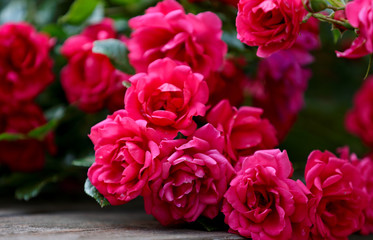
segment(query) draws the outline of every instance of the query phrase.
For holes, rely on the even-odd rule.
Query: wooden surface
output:
[[[109,239],[199,239],[243,239],[238,236],[224,232],[210,232],[181,228],[169,228],[163,227],[151,216],[146,214],[143,209],[138,203],[121,206],[113,206],[101,209],[96,202],[93,200],[86,203],[67,203],[63,202],[55,203],[22,203],[18,202],[6,203],[0,203],[0,239],[8,240],[17,239],[91,239],[98,239],[102,240]]]
[[[12,201],[0,202],[0,239],[8,240],[17,239],[54,239],[86,239],[99,240],[129,239],[133,240],[142,239],[242,239],[241,237],[221,231],[213,232],[209,232],[192,229],[182,228],[170,228],[162,227],[152,216],[148,215],[144,212],[140,202],[130,203],[123,206],[113,206],[102,209],[92,200],[78,203],[70,201],[71,203],[63,201],[57,203],[52,201],[44,202],[31,202],[27,203]],[[349,239],[364,240],[373,239],[372,236],[354,236]]]

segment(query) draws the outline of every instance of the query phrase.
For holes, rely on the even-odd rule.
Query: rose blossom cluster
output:
[[[303,95],[310,72],[303,67],[314,60],[308,52],[319,46],[317,25],[311,20],[300,29],[298,20],[305,15],[297,1],[251,1],[252,8],[243,21],[257,20],[264,24],[278,26],[278,36],[261,48],[260,52],[271,56],[261,63],[258,79],[269,81],[262,90],[264,106],[274,105],[286,112],[285,116],[275,115],[280,124],[262,117],[268,114],[263,108],[244,106],[238,108],[240,96],[223,95],[219,98],[219,92],[223,93],[230,78],[237,78],[239,87],[246,77],[240,70],[239,59],[224,59],[228,48],[222,40],[222,23],[216,15],[210,12],[204,12],[197,15],[186,13],[180,4],[173,0],[165,0],[146,10],[145,14],[128,20],[133,31],[126,43],[129,50],[129,60],[136,70],[136,74],[129,78],[130,85],[124,96],[124,107],[93,127],[89,136],[94,145],[95,161],[88,171],[88,177],[93,186],[113,205],[125,204],[139,196],[143,196],[146,213],[153,215],[162,225],[168,225],[195,221],[201,216],[213,219],[222,211],[231,232],[255,239],[347,239],[348,235],[360,230],[369,232],[371,221],[371,210],[368,206],[371,181],[369,177],[372,169],[367,161],[358,162],[345,154],[338,157],[329,152],[314,151],[309,155],[305,171],[305,183],[292,179],[293,167],[286,152],[275,148],[288,130],[287,122],[291,122],[303,103]],[[271,88],[285,92],[270,100],[272,94],[264,92]],[[293,39],[293,31],[298,32],[298,28],[303,34]],[[298,18],[291,20],[289,12],[299,14]],[[283,46],[284,39],[292,41],[291,46]],[[363,167],[367,169],[363,177],[358,174]],[[241,10],[245,7],[241,0]]]
[[[338,157],[327,151],[323,152],[316,150],[309,155],[305,170],[305,185],[300,180],[295,181],[290,178],[292,174],[292,166],[285,151],[273,150],[261,150],[243,159],[242,168],[237,173],[224,196],[222,211],[225,215],[225,221],[229,226],[231,232],[255,239],[348,239],[349,235],[359,230],[364,234],[372,233],[372,176],[373,162],[369,157],[359,161],[354,154],[350,156],[345,152]]]
[[[94,144],[95,154],[95,161],[88,171],[89,180],[112,205],[124,204],[140,195],[144,198],[146,212],[152,215],[164,225],[194,221],[200,216],[214,218],[220,212],[224,194],[241,163],[239,159],[251,155],[257,150],[274,148],[278,143],[274,127],[265,119],[261,118],[262,110],[254,107],[242,107],[238,109],[231,104],[239,104],[235,98],[226,96],[227,100],[220,100],[216,95],[210,108],[211,89],[222,91],[219,82],[228,82],[229,76],[240,76],[244,78],[234,60],[224,59],[228,47],[221,39],[222,32],[220,19],[212,12],[204,12],[197,15],[185,13],[180,4],[173,0],[166,0],[148,9],[144,15],[130,19],[129,24],[133,31],[126,43],[129,49],[129,60],[138,72],[128,80],[132,83],[124,95],[124,107],[93,127],[89,136]]]
[[[112,111],[123,108],[123,99],[125,88],[121,82],[127,81],[130,76],[118,70],[113,66],[108,57],[102,54],[92,52],[93,44],[96,40],[114,39],[119,38],[114,28],[114,23],[112,19],[106,18],[99,23],[87,26],[80,34],[69,37],[64,43],[61,49],[61,54],[68,59],[68,64],[61,70],[61,83],[69,103],[74,104],[83,111],[89,113],[93,113],[98,111],[105,107]]]
[[[46,120],[41,109],[34,101],[37,96],[53,81],[54,77],[52,70],[52,60],[49,56],[49,51],[54,42],[46,35],[37,32],[32,26],[26,23],[21,22],[19,23],[7,23],[0,26],[0,133],[19,134],[26,134],[33,129],[46,123]],[[13,171],[29,171],[40,170],[44,165],[46,149],[51,153],[55,152],[55,148],[52,135],[49,134],[42,140],[27,138],[19,140],[13,141],[4,140],[0,141],[0,165],[4,165]]]

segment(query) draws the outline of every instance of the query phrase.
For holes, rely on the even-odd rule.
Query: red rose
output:
[[[147,10],[145,15],[135,17],[129,20],[129,25],[133,30],[128,43],[130,62],[138,72],[144,72],[150,63],[158,59],[168,57],[188,65],[196,72],[200,73],[206,76],[212,71],[216,71],[222,65],[227,49],[226,44],[221,40],[222,32],[220,19],[213,12],[204,12],[197,15],[190,14],[186,14],[180,4],[173,0],[165,0],[152,7]]]
[[[366,235],[371,234],[373,234],[373,162],[372,155],[368,156],[370,157],[366,157],[361,160],[356,160],[352,162],[358,169],[360,173],[360,175],[364,182],[366,192],[368,193],[368,204],[367,208],[363,211],[365,218],[365,220],[361,230],[361,233]]]
[[[117,70],[111,63],[109,58],[102,54],[92,53],[93,41],[117,37],[114,30],[113,21],[109,19],[104,19],[101,23],[89,26],[80,34],[67,39],[61,49],[61,54],[68,58],[68,63],[61,72],[61,82],[69,102],[77,105],[82,111],[89,112],[95,112],[100,110],[104,107],[108,107],[112,111],[123,108],[123,101],[125,89],[121,82],[128,80],[129,76]]]
[[[219,213],[221,201],[231,179],[234,173],[234,170],[228,161],[222,154],[224,139],[212,125],[208,124],[197,130],[194,134],[187,139],[179,139],[180,143],[174,149],[174,153],[162,162],[161,171],[161,175],[157,178],[151,181],[147,190],[144,194],[144,203],[146,212],[153,215],[162,225],[176,224],[182,222],[193,222],[201,215],[205,216],[212,219]],[[170,140],[171,143],[176,140]]]
[[[208,87],[201,74],[193,73],[189,66],[179,64],[168,58],[157,60],[150,64],[147,73],[139,73],[130,78],[131,83],[131,87],[127,89],[125,100],[125,108],[128,112],[129,116],[135,119],[144,119],[150,123],[150,126],[155,128],[166,137],[171,139],[175,137],[179,131],[183,134],[187,136],[194,132],[197,126],[191,117],[200,115],[204,116],[206,109],[205,105],[208,99]]]
[[[46,149],[53,154],[56,150],[53,141],[53,134],[48,134],[44,140],[40,141],[36,139],[24,139],[13,141],[0,141],[0,164],[4,164],[14,171],[21,171],[25,172],[39,170],[44,166]],[[5,105],[0,107],[0,133],[27,134],[29,131],[46,123],[46,121],[41,110],[38,106],[31,103],[22,103],[22,105]]]
[[[355,153],[350,154],[348,147],[343,147],[338,149],[341,158],[350,161],[358,170],[360,174],[360,177],[364,183],[364,189],[368,195],[367,202],[368,200],[368,206],[364,209],[363,213],[365,218],[364,223],[360,231],[361,234],[367,235],[373,233],[373,161],[373,157],[372,153],[362,159],[358,159]]]
[[[207,117],[207,121],[213,125],[225,135],[225,151],[231,160],[236,169],[240,169],[241,163],[236,166],[236,164],[240,156],[245,156],[253,154],[256,150],[269,149],[275,147],[278,143],[276,136],[276,131],[269,121],[261,118],[262,109],[258,108],[245,106],[241,107],[237,110],[236,108],[231,106],[227,100],[223,100],[208,112]]]
[[[250,46],[258,46],[257,56],[261,57],[267,57],[276,51],[290,48],[295,43],[300,31],[300,26],[303,19],[307,12],[304,8],[302,0],[240,0],[238,4],[238,13],[236,23],[238,35],[237,34],[238,39]]]
[[[368,196],[364,189],[364,182],[359,171],[349,160],[339,158],[329,152],[313,151],[308,158],[305,170],[305,175],[306,185],[312,194],[309,200],[309,214],[312,224],[311,231],[312,239],[346,239],[351,234],[361,229],[364,219],[364,215],[363,211],[367,206],[367,202]]]
[[[0,27],[0,101],[28,101],[34,99],[47,85],[51,83],[54,77],[52,71],[52,60],[49,56],[49,52],[51,44],[51,40],[46,35],[39,33],[30,25],[26,23],[6,23]]]
[[[231,181],[230,186],[224,196],[224,200],[222,211],[225,216],[225,221],[229,226],[231,231],[239,234],[245,237],[250,237],[254,240],[265,239],[307,239],[309,226],[308,224],[306,188],[300,181],[296,181],[289,179],[292,175],[293,169],[285,151],[281,153],[279,149],[257,151],[251,156],[244,159],[242,169],[238,172],[236,177]]]
[[[158,133],[153,129],[147,127],[145,120],[140,120],[136,121],[129,117],[125,110],[119,110],[103,121],[92,127],[91,132],[89,136],[94,145],[95,153],[95,163],[88,169],[88,177],[91,182],[104,197],[113,205],[124,204],[140,195],[148,181],[160,175],[161,167],[160,159],[161,153],[159,144],[161,140]]]
[[[373,101],[373,76],[369,76],[363,83],[361,87],[355,95],[354,100],[354,104],[353,108],[347,113],[345,121],[345,125],[348,131],[360,137],[367,146],[373,146],[373,105],[371,104]]]
[[[350,47],[343,52],[336,51],[337,57],[354,58],[359,58],[372,53],[373,51],[373,32],[372,25],[373,17],[371,13],[372,11],[373,4],[371,0],[355,0],[347,3],[345,10],[346,16],[348,21],[354,28],[358,29],[358,36],[352,43]]]

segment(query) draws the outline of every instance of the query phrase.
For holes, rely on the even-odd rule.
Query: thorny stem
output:
[[[313,14],[309,12],[305,17],[302,22],[302,23],[306,23],[312,15]]]
[[[324,15],[319,13],[312,13],[312,16],[322,21],[324,21],[340,25],[348,29],[353,30],[355,29],[346,21],[337,20]]]
[[[328,5],[327,8],[333,10],[334,11],[343,10],[346,8],[344,7],[337,7],[330,5]]]

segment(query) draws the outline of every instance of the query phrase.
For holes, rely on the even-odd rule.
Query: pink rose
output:
[[[253,95],[253,105],[262,108],[264,111],[263,117],[267,118],[272,123],[276,130],[278,139],[280,140],[284,139],[297,117],[298,112],[302,109],[304,102],[303,96],[306,89],[308,80],[310,77],[310,71],[302,67],[297,58],[292,51],[284,50],[278,52],[263,60],[259,64],[258,73],[256,78],[250,87]]]
[[[234,170],[226,158],[222,155],[222,151],[224,140],[218,131],[211,125],[207,124],[197,130],[194,135],[185,140],[175,148],[174,153],[162,162],[161,175],[157,178],[150,182],[148,190],[144,195],[144,203],[146,212],[153,215],[162,225],[167,225],[182,222],[193,222],[201,215],[211,218],[216,217],[219,212],[222,198],[234,173]]]
[[[245,158],[243,162],[242,169],[238,172],[236,177],[231,181],[230,186],[224,196],[224,201],[222,211],[225,216],[225,221],[229,226],[231,231],[239,234],[245,237],[255,239],[307,239],[308,233],[307,198],[306,196],[307,190],[301,182],[288,179],[292,176],[293,169],[287,155],[286,151],[282,152],[277,149],[272,150],[263,150],[255,152],[254,155]]]
[[[123,204],[135,198],[141,194],[145,185],[150,180],[154,178],[160,174],[160,139],[157,132],[153,129],[147,127],[145,120],[140,120],[136,121],[129,117],[125,110],[119,110],[103,121],[92,127],[91,132],[89,136],[94,145],[95,153],[95,163],[88,169],[88,177],[91,182],[104,197],[113,205]]]
[[[123,101],[125,89],[121,82],[128,80],[129,76],[116,69],[111,63],[109,58],[102,54],[92,53],[93,41],[111,38],[116,38],[117,36],[114,30],[114,22],[110,19],[104,19],[101,23],[89,26],[80,34],[71,37],[66,40],[61,49],[61,53],[68,59],[68,63],[61,72],[61,82],[69,102],[77,105],[82,111],[92,113],[101,110],[104,106],[108,107],[111,111],[115,111],[124,107]]]
[[[155,128],[167,137],[172,139],[176,136],[178,131],[187,136],[191,134],[196,128],[196,124],[191,117],[200,115],[204,116],[206,109],[205,105],[208,99],[208,87],[201,74],[193,73],[190,67],[185,65],[181,65],[168,58],[157,60],[150,64],[147,73],[139,73],[130,78],[131,86],[127,91],[125,98],[125,108],[130,116],[135,119],[144,119],[149,122],[151,126]]]
[[[356,160],[352,163],[358,168],[359,173],[365,184],[365,189],[368,195],[368,204],[367,208],[363,211],[365,218],[365,220],[361,230],[361,233],[365,235],[372,234],[373,232],[373,162],[372,155],[368,156],[370,157],[366,157],[361,160]]]
[[[165,0],[160,2],[154,7],[147,9],[145,15],[135,17],[129,20],[129,25],[133,30],[128,43],[130,63],[133,65],[137,72],[145,72],[149,64],[158,59],[168,57],[190,66],[193,70],[206,76],[212,71],[216,71],[223,63],[224,57],[227,51],[227,45],[221,40],[222,32],[222,24],[219,18],[213,12],[206,12],[196,15],[190,14],[186,14],[180,4],[173,0]]]
[[[364,189],[364,183],[360,173],[357,168],[346,159],[339,158],[329,152],[321,152],[317,150],[312,152],[308,158],[305,170],[305,178],[307,187],[312,194],[309,200],[309,214],[312,224],[311,231],[312,239],[346,239],[351,234],[359,230],[364,222],[364,216],[363,211],[367,205],[367,195]]]
[[[373,146],[373,107],[371,103],[373,102],[373,76],[369,76],[363,83],[360,89],[355,95],[354,100],[354,104],[353,108],[346,114],[345,125],[348,131],[360,137],[367,146]]]
[[[262,57],[267,57],[277,51],[290,48],[295,43],[300,31],[300,26],[303,19],[307,12],[306,11],[301,0],[240,0],[238,4],[238,14],[236,20],[237,33],[237,38],[249,46],[258,46],[257,56]]]
[[[208,104],[214,106],[219,102],[224,99],[228,99],[233,106],[237,106],[241,105],[244,100],[244,87],[248,82],[248,78],[243,71],[242,68],[246,64],[244,59],[227,59],[220,70],[216,72],[212,72],[206,79],[209,89],[210,93],[209,100]]]
[[[257,150],[274,148],[278,143],[276,136],[276,131],[267,119],[262,119],[261,115],[263,111],[259,108],[243,106],[237,109],[229,104],[228,100],[223,100],[208,112],[207,117],[207,121],[213,125],[222,132],[225,138],[225,151],[229,157],[233,165],[235,165],[239,159],[239,156],[245,156],[253,154]],[[240,169],[241,164],[237,167],[235,169]]]
[[[368,203],[367,207],[363,211],[365,219],[364,223],[360,231],[361,234],[367,235],[373,233],[373,163],[372,154],[367,156],[362,159],[358,159],[355,153],[350,154],[348,147],[343,147],[338,149],[341,157],[343,159],[349,160],[358,170],[360,174],[360,178],[364,181],[364,189],[368,195],[367,201]]]
[[[354,40],[349,48],[343,52],[336,51],[337,57],[352,58],[359,58],[369,54],[373,53],[373,29],[372,27],[373,17],[371,13],[373,4],[372,0],[355,0],[347,3],[345,11],[347,19],[353,27],[358,29],[358,37]]]
[[[0,165],[3,164],[9,167],[13,171],[18,171],[27,172],[39,170],[43,168],[45,160],[45,155],[47,151],[52,154],[56,153],[56,148],[54,144],[54,138],[52,133],[50,133],[41,141],[29,138],[13,141],[8,141],[4,140],[0,141]],[[0,133],[25,134],[34,129],[45,124],[46,120],[41,109],[36,105],[32,103],[23,103],[20,105],[8,104],[4,105],[0,105]]]
[[[29,24],[21,22],[22,23],[6,23],[0,27],[0,101],[8,102],[11,101],[29,101],[34,99],[40,93],[53,81],[54,77],[52,70],[52,60],[49,56],[49,52],[52,42],[47,35],[39,33]]]

